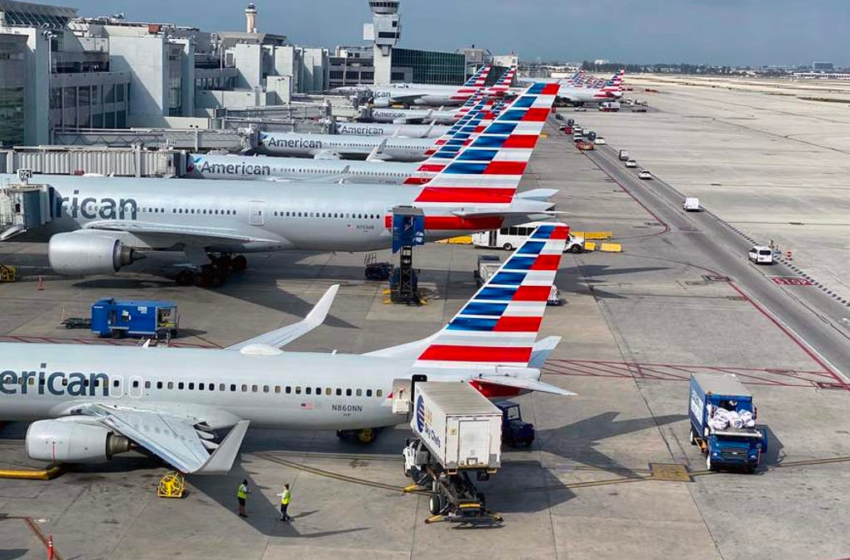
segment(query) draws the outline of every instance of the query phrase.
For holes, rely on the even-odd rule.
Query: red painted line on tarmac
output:
[[[847,384],[844,379],[835,372],[814,352],[809,348],[771,314],[748,295],[734,283],[730,281],[729,285],[747,301],[751,303],[762,315],[770,321],[788,337],[806,354],[836,381],[845,391],[850,392],[850,385]]]

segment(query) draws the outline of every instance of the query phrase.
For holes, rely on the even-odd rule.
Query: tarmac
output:
[[[0,480],[0,558],[44,558],[43,538],[52,534],[60,558],[290,558],[653,559],[835,559],[849,555],[850,539],[843,516],[850,504],[850,423],[847,366],[825,358],[846,350],[827,329],[816,330],[813,308],[830,322],[838,313],[834,300],[776,285],[768,276],[796,274],[788,266],[758,267],[746,263],[747,240],[722,220],[752,236],[750,190],[738,188],[715,193],[709,187],[729,156],[743,186],[772,173],[783,205],[805,200],[813,190],[795,189],[747,137],[734,144],[762,163],[746,172],[746,155],[723,145],[724,131],[703,135],[714,117],[685,118],[672,112],[712,89],[681,97],[673,87],[648,100],[659,111],[643,114],[576,113],[574,118],[604,135],[610,145],[587,155],[551,125],[536,150],[522,188],[559,188],[558,208],[574,230],[612,230],[624,253],[564,254],[557,282],[566,305],[548,309],[541,334],[564,337],[546,367],[544,379],[579,394],[569,398],[537,394],[520,397],[525,419],[537,425],[537,440],[529,450],[505,450],[502,470],[481,488],[489,506],[505,517],[502,526],[469,529],[447,523],[427,525],[428,495],[405,494],[400,451],[410,431],[403,426],[383,432],[373,445],[342,443],[330,432],[249,431],[239,462],[228,477],[189,477],[187,496],[177,501],[155,497],[156,483],[168,468],[143,455],[122,456],[105,465],[76,468],[51,481]],[[414,258],[429,303],[423,307],[388,306],[381,284],[363,280],[363,255],[287,253],[250,257],[250,269],[220,289],[178,288],[164,276],[180,257],[154,255],[114,277],[67,279],[50,275],[43,245],[3,244],[0,262],[22,266],[23,281],[0,286],[0,340],[95,342],[89,332],[60,328],[62,316],[85,316],[92,301],[105,296],[178,300],[183,334],[175,343],[222,347],[302,318],[331,283],[343,284],[326,324],[286,349],[363,352],[425,337],[441,327],[476,290],[472,272],[481,250],[461,245],[430,245],[416,249]],[[706,472],[702,455],[688,443],[688,378],[694,372],[736,373],[754,393],[759,423],[769,429],[769,450],[758,473]],[[26,425],[11,423],[0,429],[0,469],[43,468],[26,458],[22,443]],[[658,179],[648,185],[618,167],[615,150],[628,148]],[[293,486],[292,524],[278,522],[276,494],[287,481]],[[235,489],[244,477],[252,486],[247,521],[236,517]],[[684,216],[676,192],[696,192],[710,212]],[[676,163],[690,154],[714,154],[699,165]],[[809,154],[782,153],[807,169]],[[799,330],[778,317],[801,323]]]

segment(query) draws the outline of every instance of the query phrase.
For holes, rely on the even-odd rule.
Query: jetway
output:
[[[55,196],[55,190],[51,186],[44,184],[29,184],[28,179],[28,173],[20,173],[21,181],[17,183],[0,186],[0,241],[4,241],[29,230],[44,226],[52,221]]]

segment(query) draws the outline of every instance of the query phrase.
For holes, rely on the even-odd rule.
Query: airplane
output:
[[[368,159],[364,162],[348,160],[333,160],[259,156],[200,154],[189,154],[184,177],[204,179],[290,180],[295,179],[329,182],[397,184],[423,184],[435,175],[429,162],[411,163],[378,161],[382,165],[374,165],[375,161]],[[486,128],[492,118],[500,112],[502,104],[480,99],[473,109],[445,132],[440,138],[435,140],[429,155],[457,134],[464,134],[463,140],[470,140]]]
[[[381,136],[390,136],[402,138],[436,138],[441,136],[447,132],[450,127],[443,125],[436,125],[436,121],[429,124],[414,124],[410,125],[404,124],[371,123],[355,122],[341,122],[337,121],[335,124],[335,134],[340,135]]]
[[[574,104],[593,103],[615,100],[623,96],[622,81],[626,71],[622,68],[609,80],[600,80],[588,77],[581,71],[566,79],[544,80],[543,83],[555,83],[561,86],[558,96],[559,100],[566,101]],[[520,83],[537,82],[541,80],[531,79],[529,80],[520,80]]]
[[[392,237],[392,217],[395,207],[418,207],[424,211],[426,240],[436,240],[548,218],[554,205],[547,200],[553,190],[539,189],[517,194],[519,183],[553,104],[559,86],[539,84],[531,87],[491,123],[476,139],[454,138],[434,151],[436,175],[423,185],[387,189],[386,185],[325,184],[318,188],[312,181],[283,183],[232,181],[203,182],[109,177],[37,176],[41,184],[14,187],[17,177],[0,175],[0,208],[14,208],[13,223],[0,234],[0,240],[47,241],[50,265],[56,273],[68,275],[111,274],[143,257],[145,251],[182,251],[196,268],[180,270],[176,278],[179,285],[219,286],[225,281],[228,270],[244,270],[247,266],[246,253],[299,249],[317,251],[368,251],[388,248]]]
[[[372,102],[375,107],[389,107],[395,104],[435,106],[452,106],[461,105],[473,95],[484,87],[491,67],[489,64],[483,66],[461,86],[453,86],[418,84],[393,84],[374,87],[372,91]]]
[[[267,155],[290,157],[311,157],[317,159],[362,159],[373,161],[417,162],[425,159],[434,142],[431,138],[400,138],[396,137],[384,138],[376,136],[342,136],[338,135],[264,132],[258,132],[257,152]],[[468,99],[460,110],[456,113],[459,118],[471,111],[475,105],[482,103],[483,94],[477,94]],[[484,104],[496,102],[489,100],[483,100]],[[453,125],[457,119],[453,118]]]
[[[568,396],[576,394],[540,380],[541,368],[561,337],[537,338],[569,230],[565,224],[540,225],[531,236],[474,295],[444,328],[425,339],[364,354],[285,352],[281,348],[322,324],[340,286],[332,286],[302,321],[221,349],[9,343],[0,343],[0,408],[4,420],[30,421],[25,442],[27,453],[34,460],[64,463],[105,462],[128,450],[143,448],[185,474],[212,475],[229,473],[249,426],[263,428],[353,431],[397,425],[409,422],[409,410],[396,413],[393,404],[404,404],[415,382],[468,382],[485,396],[496,400],[532,391]],[[217,431],[230,430],[219,440]]]

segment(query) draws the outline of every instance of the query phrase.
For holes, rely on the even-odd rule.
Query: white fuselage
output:
[[[0,357],[0,419],[30,421],[68,416],[79,406],[89,403],[105,403],[202,418],[214,429],[232,426],[236,420],[250,420],[251,426],[286,429],[355,429],[404,423],[406,416],[392,413],[391,398],[394,379],[410,379],[413,360],[353,355],[279,352],[275,355],[246,355],[236,351],[224,350],[4,343]],[[440,380],[459,380],[472,377],[462,369],[439,374]]]
[[[552,204],[515,199],[510,206],[527,214],[516,213],[505,219],[495,215],[478,220],[461,218],[455,214],[462,205],[422,205],[415,202],[422,189],[418,187],[392,188],[385,185],[365,185],[220,181],[203,182],[172,179],[61,176],[57,175],[37,175],[29,183],[49,185],[54,191],[53,218],[49,224],[16,237],[20,241],[45,241],[54,234],[87,228],[91,223],[117,220],[175,227],[174,235],[133,233],[132,229],[91,232],[116,238],[131,248],[165,250],[175,248],[192,239],[180,235],[180,231],[191,233],[193,227],[212,228],[265,240],[246,243],[213,240],[203,246],[209,251],[232,252],[262,252],[295,249],[321,251],[369,251],[389,248],[392,236],[388,218],[396,206],[421,206],[425,213],[426,240],[438,240],[473,231],[486,230],[529,221]],[[0,184],[17,182],[14,175],[0,175]]]
[[[307,180],[319,180],[327,177],[330,183],[336,176],[344,174],[345,181],[351,183],[384,184],[400,184],[410,177],[415,175],[420,163],[394,162],[367,162],[351,160],[330,160],[265,156],[218,155],[207,154],[190,154],[185,177],[207,179],[271,180],[279,179]],[[322,183],[318,183],[317,188],[321,187]]]
[[[373,105],[386,107],[396,104],[410,104],[435,107],[446,106],[457,106],[463,104],[478,88],[473,87],[431,86],[412,86],[388,87],[378,87],[373,90]]]
[[[398,124],[376,123],[352,122],[337,122],[335,126],[337,134],[349,136],[395,136],[401,138],[439,138],[448,131],[450,127],[441,125],[439,126],[432,126],[429,124]]]
[[[337,135],[260,132],[257,148],[259,152],[267,155],[301,157],[335,157],[365,159],[386,141],[377,158],[390,161],[415,162],[425,160],[427,151],[434,145],[434,139],[387,138],[372,136],[351,136]]]
[[[455,123],[461,117],[457,110],[445,111],[418,109],[372,108],[369,113],[368,119],[377,123],[401,123],[424,122],[435,122],[438,124],[450,125]]]

